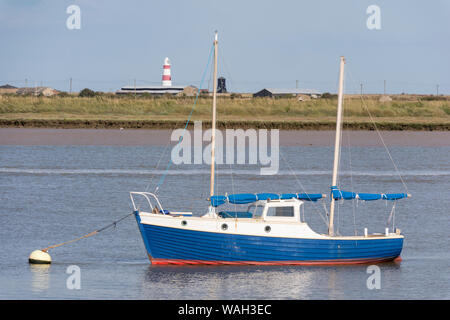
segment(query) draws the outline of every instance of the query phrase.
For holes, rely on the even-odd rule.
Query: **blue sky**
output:
[[[219,74],[226,77],[228,88],[236,92],[255,92],[265,87],[294,88],[298,79],[298,87],[333,92],[337,90],[339,56],[346,55],[346,93],[358,93],[362,82],[366,93],[382,93],[385,79],[388,93],[435,93],[439,83],[439,93],[450,94],[450,40],[450,1],[367,1],[361,0],[319,1],[237,1],[233,0],[183,1],[109,1],[75,0],[71,1],[43,0],[0,0],[0,35],[2,42],[0,53],[0,82],[24,87],[26,78],[29,85],[47,85],[62,90],[69,90],[69,79],[73,77],[73,91],[87,87],[103,91],[113,91],[136,80],[138,85],[160,84],[163,60],[167,55],[172,61],[172,77],[174,84],[192,84],[198,86],[207,61],[215,30],[219,30]],[[67,7],[74,4],[81,8],[81,30],[70,30],[66,27]],[[366,25],[368,5],[378,5],[381,10],[381,30],[369,30]],[[208,70],[207,81],[203,87],[211,87],[211,74]]]

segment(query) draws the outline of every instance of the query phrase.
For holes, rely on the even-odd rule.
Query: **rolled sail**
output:
[[[331,186],[331,194],[334,200],[348,200],[355,199],[367,201],[380,200],[380,199],[385,200],[397,200],[408,197],[408,193],[358,193],[347,191],[339,190],[337,186]]]
[[[216,207],[222,205],[226,203],[237,204],[247,204],[259,201],[275,200],[296,199],[307,201],[316,201],[325,197],[325,195],[320,193],[308,194],[310,193],[285,193],[281,194],[271,193],[259,193],[255,194],[249,193],[244,193],[240,194],[233,194],[224,196],[222,195],[217,195],[210,197],[211,206]]]

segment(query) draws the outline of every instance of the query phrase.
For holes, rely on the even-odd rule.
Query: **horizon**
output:
[[[294,3],[284,0],[274,5],[271,1],[248,2],[229,1],[225,4],[218,1],[202,2],[184,2],[177,0],[166,2],[142,3],[133,0],[125,5],[118,1],[54,1],[48,0],[18,1],[6,0],[0,3],[0,34],[7,44],[0,53],[1,85],[9,84],[18,87],[46,86],[68,92],[72,81],[72,92],[78,92],[84,88],[106,92],[114,92],[124,86],[160,85],[164,58],[168,56],[171,61],[173,86],[184,85],[200,86],[200,80],[207,64],[215,30],[219,31],[219,75],[226,78],[228,91],[238,93],[254,93],[265,88],[290,88],[315,89],[321,92],[337,93],[338,62],[341,55],[346,56],[346,94],[359,94],[363,83],[363,94],[434,94],[450,95],[450,82],[448,75],[450,64],[446,55],[450,48],[446,40],[450,35],[450,4],[441,0],[430,5],[415,1],[353,1],[338,4],[331,1],[320,1],[316,3]],[[380,7],[380,29],[368,29],[372,14],[367,12],[371,4]],[[79,28],[68,28],[73,12],[67,13],[71,5],[76,5],[80,10]],[[202,89],[212,90],[211,68],[208,68]]]

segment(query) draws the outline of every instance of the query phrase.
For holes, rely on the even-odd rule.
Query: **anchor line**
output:
[[[64,242],[47,247],[43,249],[41,249],[41,251],[46,252],[51,249],[59,247],[63,245],[69,244],[80,240],[83,239],[90,237],[110,228],[117,225],[117,223],[123,220],[129,216],[134,214],[133,212],[126,215],[102,228],[98,229],[80,237]]]

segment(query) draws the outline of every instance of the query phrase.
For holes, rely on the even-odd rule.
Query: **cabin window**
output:
[[[253,218],[257,218],[262,216],[263,211],[264,207],[259,205],[250,205],[247,211],[252,213],[253,214]]]
[[[292,206],[288,206],[284,207],[269,207],[267,212],[267,216],[278,217],[294,217],[294,207]]]

